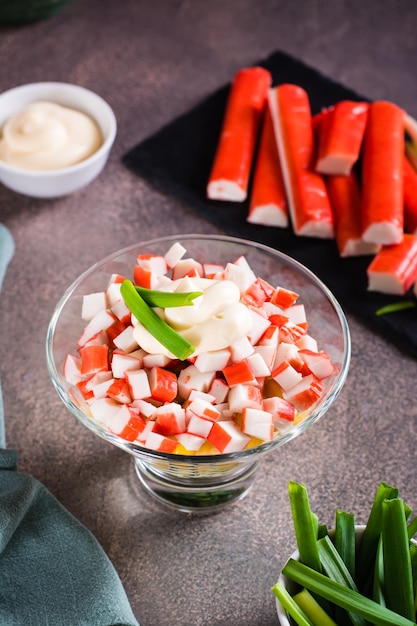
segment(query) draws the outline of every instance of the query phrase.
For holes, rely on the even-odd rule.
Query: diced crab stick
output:
[[[257,382],[252,371],[247,361],[245,360],[230,365],[224,368],[222,371],[227,383],[231,388],[239,384],[252,384]]]
[[[269,101],[271,108],[275,134],[282,167],[291,221],[295,234],[302,236],[313,236],[323,238],[332,238],[334,234],[333,215],[323,176],[314,170],[315,146],[309,98],[305,90],[296,85],[288,84],[283,84],[269,90]]]
[[[119,405],[119,409],[105,419],[105,423],[111,432],[129,441],[134,441],[138,436],[139,432],[142,432],[145,426],[145,420],[133,412],[125,405]]]
[[[335,217],[335,237],[339,253],[341,257],[346,257],[368,255],[375,254],[381,245],[371,242],[367,242],[362,239],[362,226],[361,195],[356,172],[352,171],[346,175],[336,175],[328,176],[326,182]]]
[[[220,453],[228,453],[243,450],[250,441],[250,437],[241,432],[239,428],[233,420],[226,420],[213,423],[213,425],[209,433],[207,438],[217,449]]]
[[[78,341],[78,346],[84,346],[85,343],[91,339],[98,333],[109,328],[116,320],[116,318],[113,314],[106,310],[98,312],[88,323]]]
[[[143,417],[130,411],[130,419],[125,425],[123,429],[119,434],[119,436],[131,442],[137,439],[139,434],[144,430],[146,423]]]
[[[131,395],[133,400],[149,398],[151,395],[151,391],[150,387],[147,373],[143,368],[138,370],[128,370],[126,373],[126,379],[129,385]]]
[[[203,267],[197,260],[189,258],[181,259],[177,262],[172,271],[172,278],[174,281],[187,276],[192,277],[202,277],[204,272]]]
[[[215,397],[215,403],[217,404],[222,403],[226,400],[230,387],[220,378],[215,378],[213,381],[209,390],[209,393]]]
[[[334,371],[334,366],[328,353],[324,350],[316,352],[306,349],[299,350],[299,354],[308,367],[309,371],[315,375],[320,380],[332,375]]]
[[[249,211],[247,217],[247,222],[269,226],[288,227],[288,209],[285,189],[280,161],[277,148],[271,114],[268,103],[266,103],[265,111],[262,124],[261,133],[251,188]]]
[[[185,409],[177,403],[173,402],[170,402],[157,408],[156,413],[157,432],[166,436],[172,436],[186,431]]]
[[[404,146],[404,111],[394,103],[383,101],[376,101],[369,106],[367,127],[365,133],[363,148],[362,169],[362,236],[365,241],[382,244],[396,244],[402,242],[404,225],[403,214],[403,168]]]
[[[371,262],[367,269],[368,283],[368,290],[380,292],[395,295],[404,295],[416,280],[417,276],[417,236],[412,234],[405,234],[401,243],[388,246],[383,246]]]
[[[252,326],[249,331],[247,335],[248,338],[252,344],[252,345],[256,345],[264,334],[267,329],[271,324],[270,319],[263,314],[261,309],[249,309],[250,314],[252,318]]]
[[[115,306],[119,302],[123,302],[120,291],[121,285],[123,278],[122,278],[121,282],[118,282],[110,280],[109,285],[106,290],[106,298],[108,306],[111,307]]]
[[[234,342],[230,347],[230,351],[231,359],[232,363],[236,363],[241,361],[245,359],[249,356],[254,353],[254,347],[250,341],[247,336],[244,336]]]
[[[262,393],[259,387],[254,385],[240,384],[230,389],[228,396],[229,407],[233,412],[241,413],[244,407],[258,408],[262,408]]]
[[[118,379],[113,381],[107,389],[107,396],[116,400],[121,403],[127,404],[131,402],[132,400],[130,393],[129,386],[125,379]]]
[[[213,426],[214,422],[201,417],[196,415],[197,414],[192,414],[189,420],[187,427],[187,432],[191,434],[205,438],[207,438]]]
[[[153,450],[163,452],[170,453],[174,452],[178,444],[175,440],[165,436],[151,430],[147,435],[145,442],[145,446]]]
[[[261,345],[259,344],[254,347],[255,355],[260,355],[264,362],[266,367],[267,367],[270,373],[273,368],[273,364],[274,365],[277,347],[273,344],[265,345]]]
[[[142,369],[143,361],[142,355],[142,351],[136,351],[132,353],[128,354],[118,350],[114,350],[112,354],[111,367],[114,378],[123,378],[127,370],[135,370]]]
[[[273,417],[272,414],[264,410],[258,409],[245,408],[242,413],[241,424],[242,432],[250,436],[266,441],[271,441],[273,437],[274,431]]]
[[[107,308],[107,301],[105,292],[97,292],[95,293],[87,294],[83,296],[83,299],[81,316],[83,320],[89,321],[99,312]]]
[[[136,400],[131,403],[131,407],[138,411],[142,415],[146,418],[152,421],[156,419],[156,413],[157,407],[152,403],[145,400]]]
[[[272,377],[280,386],[285,392],[290,389],[300,382],[302,378],[302,376],[291,364],[286,361],[282,361],[272,372]]]
[[[149,382],[152,398],[161,402],[171,402],[176,398],[178,391],[177,377],[175,372],[157,366],[153,366],[149,372]]]
[[[81,375],[89,374],[91,375],[100,371],[109,371],[109,347],[106,345],[92,345],[80,348],[81,364]]]
[[[206,392],[208,392],[215,376],[215,372],[210,371],[208,372],[200,372],[195,365],[191,364],[187,368],[182,369],[178,377],[178,389],[181,397],[185,400],[188,398],[192,390],[196,390]]]
[[[81,370],[81,358],[79,355],[75,356],[71,354],[68,354],[65,359],[64,366],[64,375],[66,380],[71,384],[75,384],[81,381],[82,377]]]
[[[232,263],[227,263],[225,268],[224,275],[225,280],[230,280],[236,284],[239,288],[242,295],[249,288],[256,279],[256,276],[244,257],[240,257]]]
[[[164,368],[165,367],[172,363],[172,359],[166,355],[162,354],[154,354],[146,353],[143,357],[143,365],[147,368],[151,368],[155,366]]]
[[[295,292],[285,288],[281,287],[277,287],[271,297],[270,301],[274,304],[285,309],[290,307],[295,303],[299,296],[299,294]]]
[[[136,265],[133,269],[133,277],[134,283],[138,286],[143,287],[149,289],[155,289],[158,287],[159,279],[158,275],[156,273],[149,269],[140,265]]]
[[[141,254],[137,256],[137,264],[141,267],[145,268],[157,274],[161,275],[166,273],[168,268],[165,257],[160,255],[150,254]]]
[[[413,234],[417,234],[417,172],[407,157],[404,157],[403,165],[404,169],[403,171],[404,185],[404,228],[406,232]]]
[[[210,263],[204,263],[203,268],[205,277],[209,279],[222,279],[224,276],[224,266],[220,264]]]
[[[184,255],[186,252],[186,248],[179,242],[175,242],[168,250],[165,254],[164,257],[167,267],[170,268],[174,267],[177,263]]]
[[[356,102],[348,100],[343,100],[331,107],[322,116],[319,127],[318,138],[318,151],[316,165],[316,170],[322,174],[333,175],[346,175],[350,173],[353,166],[358,160],[365,130],[367,120],[368,104],[364,102]]]
[[[263,378],[271,374],[270,367],[265,360],[260,352],[254,352],[254,354],[250,355],[247,359],[248,364],[254,375],[256,379]]]
[[[237,72],[232,83],[227,103],[217,148],[207,186],[207,195],[209,199],[231,201],[244,201],[247,196],[249,180],[261,117],[272,80],[270,72],[260,67],[244,68]]]
[[[297,410],[302,411],[309,409],[318,401],[323,391],[323,384],[312,374],[304,376],[299,383],[283,394],[285,399],[294,404]]]
[[[134,330],[133,326],[129,325],[120,332],[113,340],[114,345],[119,349],[127,353],[133,352],[139,348],[138,344],[134,338],[133,334]]]
[[[242,296],[241,301],[245,303],[248,306],[261,306],[265,302],[270,299],[274,292],[274,288],[266,281],[258,277],[254,282],[252,282],[248,288]]]
[[[281,425],[280,422],[282,420],[289,422],[293,422],[295,418],[295,409],[294,405],[290,402],[278,396],[272,396],[274,397],[265,398],[263,402],[263,409],[271,413],[272,414],[275,426]]]
[[[201,398],[196,398],[188,405],[187,409],[190,413],[202,418],[207,419],[210,421],[216,421],[220,418],[220,413],[218,409],[210,402]]]
[[[220,371],[227,366],[230,360],[231,353],[230,349],[226,348],[226,349],[209,352],[204,352],[199,354],[196,359],[194,364],[197,369],[202,372],[216,371]]]
[[[176,435],[177,441],[188,451],[198,451],[206,441],[205,438],[189,433],[180,433]]]

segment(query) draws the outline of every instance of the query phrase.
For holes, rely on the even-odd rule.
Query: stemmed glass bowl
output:
[[[297,261],[278,251],[259,243],[227,236],[215,235],[186,234],[165,237],[137,243],[118,251],[95,264],[79,276],[65,292],[57,304],[48,327],[46,341],[46,353],[48,369],[55,389],[69,411],[83,424],[97,435],[132,455],[139,480],[148,493],[161,502],[185,512],[209,512],[217,510],[245,496],[253,485],[262,457],[301,434],[321,418],[336,399],[344,384],[350,363],[350,334],[343,310],[333,295],[318,277]],[[271,441],[236,452],[205,455],[167,453],[148,449],[137,442],[130,442],[112,433],[91,417],[88,404],[83,400],[76,387],[67,382],[64,375],[64,363],[67,354],[74,353],[77,341],[86,323],[80,318],[83,295],[106,289],[112,274],[131,276],[138,254],[150,254],[163,255],[177,241],[187,249],[187,255],[202,263],[226,264],[243,255],[254,272],[272,285],[284,287],[300,294],[298,301],[305,305],[310,333],[316,340],[320,350],[327,351],[334,366],[334,373],[324,380],[324,391],[317,403],[303,413],[303,419],[283,429]]]

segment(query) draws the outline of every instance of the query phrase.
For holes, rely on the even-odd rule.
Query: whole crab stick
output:
[[[250,203],[247,221],[251,223],[282,227],[288,227],[288,209],[282,172],[275,138],[273,124],[270,109],[267,102],[263,119],[258,151],[255,166],[250,197]]]
[[[406,156],[404,156],[403,169],[404,191],[404,228],[407,233],[417,234],[417,172]]]
[[[368,104],[364,102],[359,102],[344,100],[328,108],[320,120],[316,169],[319,173],[330,175],[345,175],[349,174],[353,166],[358,161],[365,130],[368,111]]]
[[[295,234],[303,236],[312,236],[322,238],[332,238],[334,234],[334,219],[324,179],[320,174],[314,171],[315,147],[312,120],[309,99],[306,91],[297,85],[289,84],[283,84],[269,90],[269,98],[275,134],[282,167],[291,221]]]
[[[210,199],[230,201],[244,201],[246,198],[253,159],[261,118],[272,79],[270,72],[261,67],[244,68],[237,72],[231,86],[217,148],[207,186],[207,195]]]
[[[382,246],[381,250],[374,257],[367,269],[368,285],[368,291],[375,291],[395,295],[404,295],[417,279],[417,236],[412,234],[404,234],[403,241],[397,244]]]
[[[365,241],[389,245],[400,243],[403,237],[404,224],[403,209],[403,168],[404,146],[404,111],[394,103],[383,101],[376,101],[369,106],[367,127],[365,133],[363,148],[362,171],[362,236]]]
[[[361,218],[361,198],[359,185],[356,173],[352,171],[347,175],[336,175],[328,176],[326,182],[331,203],[333,208],[335,221],[335,236],[340,256],[345,257],[374,254],[378,251],[380,246],[376,244],[363,241],[361,234],[362,233]]]

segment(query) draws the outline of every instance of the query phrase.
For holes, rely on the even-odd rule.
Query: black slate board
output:
[[[190,205],[198,213],[221,228],[226,234],[260,242],[280,250],[304,264],[317,274],[336,296],[344,310],[355,315],[368,326],[396,344],[399,348],[417,356],[417,312],[415,308],[377,317],[375,312],[384,305],[412,298],[410,293],[403,298],[368,292],[366,272],[370,257],[340,259],[334,241],[294,236],[291,227],[285,229],[250,224],[246,221],[248,203],[231,203],[210,201],[205,196],[206,185],[216,148],[230,85],[225,85],[190,111],[176,119],[149,138],[129,151],[123,158],[124,164],[164,193],[171,195]],[[343,99],[362,100],[367,99],[331,79],[287,54],[277,51],[264,60],[255,63],[266,68],[271,72],[274,86],[286,82],[298,84],[308,91],[313,115],[323,108]]]

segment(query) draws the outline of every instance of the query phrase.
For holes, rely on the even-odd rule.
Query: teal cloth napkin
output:
[[[119,577],[108,557],[92,533],[64,508],[54,496],[36,479],[17,470],[18,456],[16,451],[5,448],[3,403],[0,388],[0,624],[6,626],[139,626]],[[13,255],[14,247],[10,232],[0,224],[0,289],[7,266]]]

